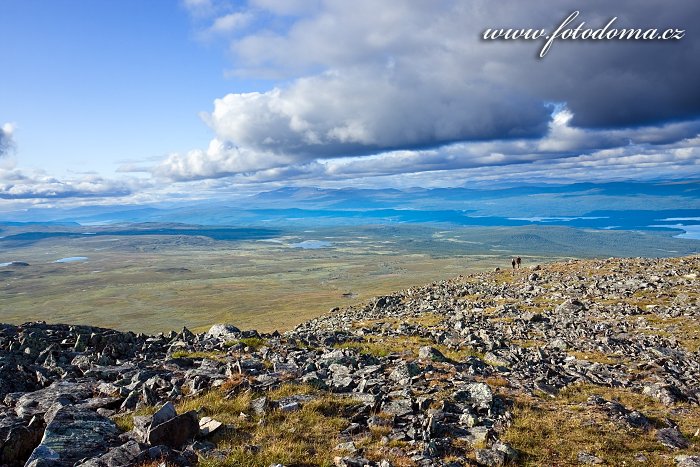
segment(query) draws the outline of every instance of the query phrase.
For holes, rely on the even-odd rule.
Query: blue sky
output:
[[[166,199],[234,195],[285,186],[427,187],[509,182],[565,183],[587,181],[676,179],[700,177],[700,63],[700,33],[690,19],[700,17],[700,3],[644,0],[573,2],[522,1],[350,2],[335,0],[183,0],[179,1],[103,0],[0,0],[0,39],[4,45],[0,89],[0,204],[4,210],[43,205],[99,203],[142,203]],[[487,27],[556,27],[574,8],[582,8],[579,22],[598,28],[617,15],[619,27],[676,28],[687,31],[681,41],[557,41],[544,59],[537,58],[541,42],[485,42],[479,36]]]
[[[221,48],[194,40],[188,11],[174,2],[127,0],[118,2],[62,0],[51,1],[27,0],[3,0],[0,21],[0,40],[5,44],[2,83],[0,90],[0,120],[16,123],[17,157],[23,166],[44,168],[52,173],[60,174],[68,170],[92,170],[113,173],[121,160],[145,160],[187,148],[206,145],[212,134],[197,115],[208,108],[216,97],[236,89],[240,84],[224,78],[226,58]]]

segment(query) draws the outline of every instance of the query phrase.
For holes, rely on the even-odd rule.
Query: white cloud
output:
[[[149,182],[133,178],[118,180],[104,178],[98,175],[88,174],[63,180],[49,175],[41,171],[29,171],[17,169],[0,169],[0,200],[29,200],[34,199],[38,200],[72,198],[111,198],[128,196],[138,190],[146,188],[153,185]]]
[[[0,128],[0,158],[8,154],[14,146],[13,134],[15,130],[15,125],[11,123],[4,123]]]
[[[215,0],[182,0],[182,3],[189,12],[196,17],[209,16],[215,12]]]
[[[253,18],[253,14],[237,12],[235,13],[230,13],[215,19],[212,25],[208,30],[209,33],[216,34],[228,34],[241,29],[248,25]]]
[[[252,0],[250,3],[252,7],[266,10],[278,15],[299,15],[312,12],[318,8],[321,0]]]
[[[635,176],[655,164],[671,164],[663,151],[649,159],[648,146],[668,145],[700,133],[697,104],[700,94],[695,83],[700,76],[700,68],[693,59],[697,38],[673,45],[628,43],[590,44],[559,41],[543,61],[535,58],[541,44],[532,42],[484,42],[479,38],[486,27],[553,27],[580,5],[572,0],[561,1],[556,7],[546,0],[524,2],[453,1],[379,3],[369,0],[350,2],[339,0],[250,0],[247,4],[218,1],[207,2],[215,12],[212,29],[232,31],[230,49],[235,56],[233,75],[245,77],[279,77],[278,86],[258,92],[231,93],[215,101],[213,112],[205,119],[216,135],[208,149],[172,155],[151,171],[163,179],[180,180],[230,177],[240,180],[329,177],[334,179],[434,172],[514,165],[549,166],[548,170],[569,170],[565,164],[592,165],[585,157],[615,148],[638,152],[619,160],[611,154],[611,165],[621,169],[625,162]],[[613,5],[603,0],[591,0],[580,15],[592,27],[615,15],[621,24],[631,26],[646,25],[653,16],[659,27],[683,27],[700,8],[697,3],[669,6],[660,0],[621,0]],[[551,115],[552,102],[560,107]],[[664,15],[651,14],[664,7]],[[622,72],[609,72],[612,64]]]
[[[293,162],[290,158],[283,156],[267,155],[263,157],[252,151],[239,148],[215,139],[210,144],[206,151],[200,150],[193,150],[185,154],[171,154],[162,162],[150,170],[157,178],[179,181],[218,178],[240,173],[252,172],[272,167],[288,165]],[[123,167],[122,172],[129,172],[128,167]]]

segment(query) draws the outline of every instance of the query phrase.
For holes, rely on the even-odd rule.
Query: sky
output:
[[[166,200],[234,196],[288,186],[355,187],[440,187],[511,183],[572,183],[580,181],[638,181],[700,178],[700,30],[700,2],[657,0],[586,1],[508,0],[417,1],[269,0],[232,1],[224,0],[0,0],[0,43],[4,44],[0,69],[0,208],[5,211],[35,206],[150,203]],[[544,57],[539,56],[546,40],[483,40],[484,30],[503,28],[545,29],[549,35],[578,8],[579,14],[568,27],[600,29],[616,17],[611,27],[682,31],[681,38],[646,40],[555,39]]]

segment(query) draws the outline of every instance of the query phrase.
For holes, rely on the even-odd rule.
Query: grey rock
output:
[[[419,373],[419,367],[413,363],[409,363],[402,360],[397,365],[394,369],[389,375],[389,379],[401,385],[407,385],[411,383],[411,378]]]
[[[648,418],[641,413],[637,411],[633,411],[623,416],[628,425],[634,428],[642,429],[643,430],[647,430],[651,428],[651,423]]]
[[[689,455],[680,455],[674,457],[674,461],[677,467],[700,467],[700,455],[691,456]]]
[[[136,464],[140,455],[145,447],[132,439],[123,445],[112,448],[106,453],[100,456],[77,465],[76,467],[130,467]]]
[[[190,411],[169,420],[156,426],[151,426],[148,431],[148,443],[152,445],[165,445],[175,449],[180,448],[186,441],[194,438],[199,432],[199,424],[198,417],[195,411]]]
[[[581,464],[592,465],[599,464],[603,464],[604,460],[592,454],[584,452],[579,452],[577,458],[578,462]]]
[[[43,435],[44,429],[44,424],[42,419],[37,416],[28,421],[15,417],[11,415],[0,418],[0,465],[16,465],[25,461],[39,444]]]
[[[327,385],[324,380],[320,377],[318,373],[314,371],[307,373],[301,377],[301,381],[319,389],[326,389]]]
[[[657,431],[657,440],[663,445],[669,448],[674,449],[683,449],[688,448],[690,444],[688,440],[683,436],[677,428],[664,428]]]
[[[433,347],[429,346],[420,347],[418,356],[420,359],[429,360],[440,362],[444,362],[448,360],[441,352]]]
[[[486,449],[475,449],[475,459],[478,465],[490,467],[499,467],[505,465],[505,455],[503,452],[494,450]]]
[[[382,411],[391,414],[398,416],[405,416],[413,413],[412,403],[411,399],[405,398],[397,399],[391,400],[382,405]]]
[[[148,441],[148,432],[150,428],[151,424],[152,416],[133,416],[133,431],[135,439],[139,441],[144,443]]]
[[[39,445],[34,450],[24,466],[27,467],[61,467],[66,464],[61,463],[60,454],[49,447],[43,445]]]
[[[642,390],[643,394],[647,395],[657,400],[665,405],[670,406],[677,402],[679,400],[675,394],[677,392],[672,390],[671,386],[665,386],[657,384],[653,384],[644,386]]]
[[[493,394],[489,386],[485,383],[470,383],[454,392],[453,395],[454,400],[460,402],[466,402],[471,404],[475,409],[484,409],[488,410],[490,408],[493,401]]]
[[[468,430],[468,438],[472,445],[479,445],[483,444],[487,442],[491,434],[491,430],[484,426],[477,426],[479,427],[474,427]]]
[[[223,426],[222,423],[210,417],[202,417],[199,421],[199,436],[204,437],[209,436],[213,434]]]
[[[140,400],[141,396],[140,391],[131,391],[122,403],[120,407],[121,410],[134,410],[137,406]]]
[[[205,335],[205,339],[211,339],[209,338],[217,339],[223,341],[233,341],[238,340],[241,336],[241,331],[236,327],[230,324],[214,324]]]
[[[78,408],[71,406],[66,406],[58,410],[53,419],[47,426],[40,444],[32,453],[26,464],[36,463],[41,466],[41,460],[53,461],[53,464],[61,466],[73,466],[78,460],[99,456],[103,454],[111,447],[118,443],[119,430],[111,420],[101,416],[91,410]]]
[[[495,442],[492,447],[492,449],[503,453],[506,461],[512,462],[518,459],[519,456],[518,451],[513,448],[509,445],[504,443],[499,442]]]
[[[170,420],[176,417],[177,413],[175,408],[172,402],[167,402],[156,412],[155,412],[151,418],[150,423],[153,426],[157,426]]]
[[[30,418],[35,415],[42,415],[47,412],[50,407],[57,402],[62,401],[65,405],[79,402],[90,398],[93,393],[94,384],[88,382],[82,383],[78,383],[66,381],[58,381],[44,389],[24,394],[16,401],[15,410],[18,416],[24,418]]]

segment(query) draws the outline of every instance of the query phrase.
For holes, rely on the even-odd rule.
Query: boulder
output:
[[[36,415],[42,415],[47,412],[50,407],[58,402],[64,405],[72,404],[84,401],[92,397],[94,387],[94,383],[90,382],[84,382],[80,383],[67,381],[59,381],[52,384],[47,388],[25,394],[18,399],[15,406],[15,410],[18,416],[24,418],[30,418]]]
[[[448,360],[440,351],[430,346],[424,346],[419,348],[419,355],[418,355],[420,359],[435,361],[440,362],[444,362]]]
[[[77,467],[128,467],[137,464],[140,454],[144,451],[145,447],[133,439],[124,444],[113,448],[101,456],[91,459],[76,466]]]
[[[52,420],[47,426],[40,444],[35,448],[27,462],[27,466],[41,466],[47,462],[51,465],[72,467],[78,460],[100,456],[118,443],[119,430],[111,420],[88,409],[71,406],[66,406],[60,408],[54,415]]]
[[[452,397],[459,402],[466,402],[476,409],[483,409],[487,410],[490,409],[493,399],[493,394],[489,386],[485,383],[470,383],[454,392]]]
[[[418,375],[420,371],[417,365],[413,363],[408,363],[404,361],[400,361],[394,369],[389,375],[389,379],[397,383],[402,386],[409,385],[412,377]]]
[[[209,436],[213,434],[223,426],[221,422],[209,417],[204,417],[199,420],[199,437],[205,437]]]
[[[413,413],[413,405],[411,399],[405,398],[401,398],[397,399],[394,399],[387,402],[382,405],[382,411],[396,416],[404,416],[409,415]]]
[[[148,433],[148,443],[152,445],[165,445],[177,450],[188,440],[192,439],[199,434],[199,423],[196,411],[190,411],[162,423],[156,426],[150,426]]]
[[[504,465],[505,461],[505,457],[504,453],[496,450],[484,449],[477,449],[475,452],[475,459],[478,465],[489,467],[499,467]]]
[[[680,455],[674,457],[674,461],[677,467],[700,467],[700,455],[691,456],[687,455]]]
[[[663,445],[669,448],[674,449],[684,449],[690,446],[689,442],[680,432],[677,428],[665,428],[657,431],[657,440]]]
[[[643,394],[647,395],[657,400],[665,405],[670,406],[677,402],[679,398],[678,398],[677,394],[679,392],[669,385],[651,384],[644,386],[643,391],[642,389]]]
[[[43,420],[39,417],[33,417],[29,422],[11,415],[0,417],[0,465],[7,465],[12,466],[19,465],[23,465],[25,461],[39,444],[43,435],[44,429],[44,425]]]
[[[579,452],[577,457],[578,463],[586,465],[593,465],[604,464],[604,460],[592,454],[585,452]]]
[[[217,339],[225,342],[238,340],[241,336],[241,331],[236,327],[230,324],[214,324],[205,335],[205,339]]]

